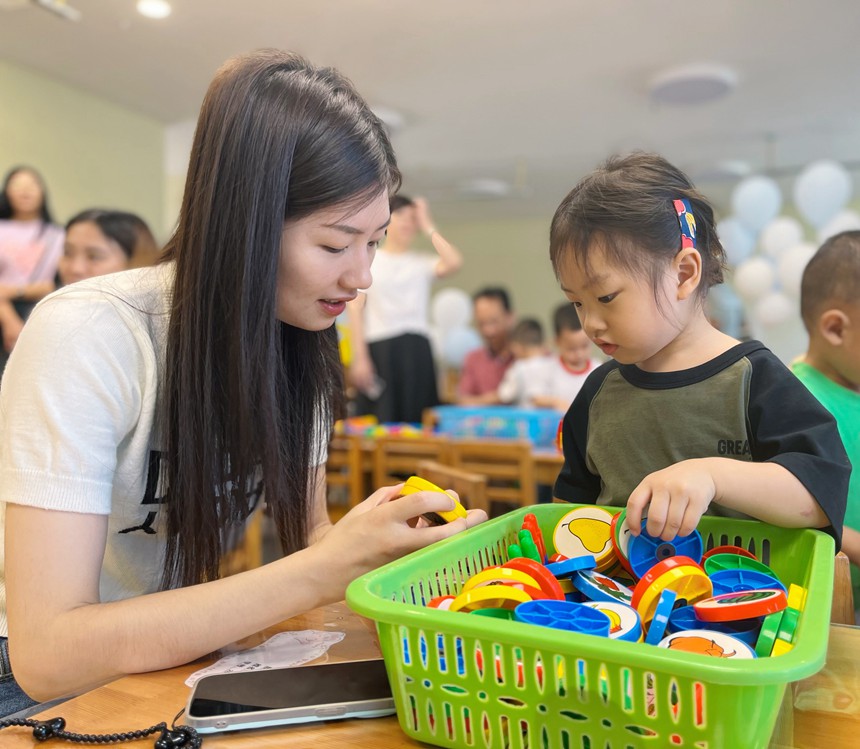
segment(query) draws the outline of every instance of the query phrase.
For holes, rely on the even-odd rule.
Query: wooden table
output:
[[[832,625],[830,631],[827,665],[822,671],[787,690],[782,712],[771,745],[772,749],[818,749],[857,746],[860,733],[860,628]],[[168,670],[126,677],[94,690],[47,711],[38,717],[63,716],[67,721],[68,730],[85,733],[105,733],[144,728],[164,720],[169,721],[185,705],[190,690],[183,684],[188,675],[213,659]],[[427,746],[409,739],[400,729],[395,717],[378,719],[338,721],[235,733],[206,735],[203,749],[244,749],[288,746],[292,749],[325,749],[329,747],[371,747],[378,749]],[[225,649],[221,654],[254,646],[279,631],[309,629],[343,631],[347,636],[328,651],[328,660],[335,660],[379,656],[373,623],[352,613],[343,602],[311,611]],[[54,745],[35,742],[29,729],[14,728],[0,732],[0,745],[9,749]],[[150,738],[121,746],[152,747],[154,739]]]

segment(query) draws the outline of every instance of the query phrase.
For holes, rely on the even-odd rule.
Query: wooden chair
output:
[[[423,460],[418,463],[417,471],[418,475],[444,489],[453,489],[458,495],[462,504],[469,509],[482,509],[489,514],[489,503],[487,499],[487,476],[473,473],[429,460]]]
[[[335,436],[330,442],[328,450],[328,459],[326,465],[326,481],[328,494],[333,487],[345,487],[347,496],[348,506],[353,507],[362,501],[365,497],[364,475],[362,464],[360,437],[354,436]]]
[[[225,577],[256,568],[263,564],[263,512],[261,508],[254,513],[246,525],[244,535],[241,541],[227,554],[221,559],[220,570],[221,576]]]
[[[431,460],[443,464],[449,464],[450,446],[450,439],[441,437],[401,438],[397,437],[379,437],[376,442],[374,452],[373,489],[398,483],[418,473],[418,463],[423,460]]]
[[[850,564],[849,559],[842,551],[835,556],[834,581],[834,588],[831,612],[831,623],[853,625],[855,624],[855,615],[851,577]]]
[[[531,444],[523,441],[493,440],[453,440],[451,444],[452,450],[451,464],[455,467],[487,477],[487,502],[498,501],[524,506],[534,505],[537,499],[534,463]]]

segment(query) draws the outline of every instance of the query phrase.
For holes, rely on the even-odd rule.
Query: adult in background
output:
[[[428,307],[431,285],[436,279],[451,275],[461,268],[463,260],[460,251],[440,234],[431,219],[426,200],[396,195],[391,199],[391,219],[384,244],[377,252],[373,264],[373,286],[348,305],[353,357],[349,375],[358,392],[356,407],[357,414],[373,414],[382,422],[421,422],[423,410],[438,405],[437,377],[430,344]],[[412,247],[419,232],[424,233],[433,245],[434,253],[415,251]]]
[[[155,241],[146,223],[135,214],[119,211],[96,209],[88,209],[74,216],[66,225],[66,234],[63,252],[58,264],[58,287],[95,277],[117,272],[142,265],[137,259],[142,251],[148,255]]]
[[[57,265],[63,246],[63,230],[53,222],[44,181],[36,170],[27,166],[19,166],[10,170],[5,177],[0,195],[0,326],[3,346],[0,350],[0,374],[5,368],[8,354],[12,351],[25,321],[37,302],[54,290]]]
[[[483,347],[469,352],[465,358],[458,387],[458,404],[466,406],[499,404],[498,390],[505,373],[514,361],[511,345],[511,335],[515,321],[509,294],[503,287],[486,287],[473,296],[475,325],[484,343]]]

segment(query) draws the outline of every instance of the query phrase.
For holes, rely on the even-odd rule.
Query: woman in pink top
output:
[[[16,167],[6,175],[0,195],[0,326],[3,346],[0,352],[0,373],[5,366],[6,359],[14,346],[24,322],[35,304],[55,288],[54,280],[63,245],[64,231],[52,222],[44,182],[38,173],[30,167]]]

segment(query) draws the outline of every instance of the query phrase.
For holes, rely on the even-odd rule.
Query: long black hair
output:
[[[9,170],[5,176],[0,194],[0,219],[10,219],[14,218],[14,211],[8,196],[8,187],[14,176],[21,172],[27,172],[33,176],[39,184],[42,192],[42,204],[40,208],[40,219],[44,225],[52,224],[53,220],[49,205],[47,190],[44,180],[38,171],[31,167],[24,165],[19,165]]]
[[[163,585],[189,585],[217,577],[226,532],[246,519],[259,478],[285,553],[305,546],[316,452],[342,399],[343,385],[334,327],[315,333],[280,322],[276,316],[278,268],[283,224],[329,207],[361,208],[384,190],[395,191],[401,181],[394,154],[382,124],[347,80],[331,68],[316,68],[297,55],[275,50],[263,50],[230,60],[218,71],[204,99],[195,134],[178,226],[165,251],[165,260],[175,261],[175,279],[165,363],[163,430],[168,480],[166,553]]]

